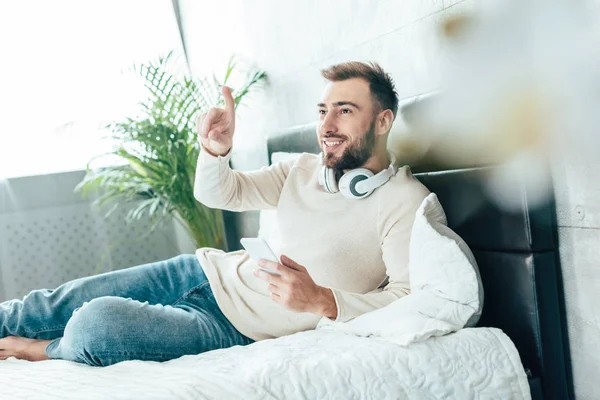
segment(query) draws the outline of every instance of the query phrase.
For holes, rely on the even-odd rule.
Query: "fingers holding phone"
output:
[[[275,263],[281,262],[264,239],[260,238],[243,238],[239,241],[246,250],[252,259],[258,263],[262,259]],[[276,271],[266,267],[258,267],[261,269],[271,274],[276,275],[281,275]]]

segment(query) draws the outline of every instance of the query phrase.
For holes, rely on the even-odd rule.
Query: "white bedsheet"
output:
[[[245,347],[235,347],[181,358],[164,363],[129,361],[106,367],[93,367],[68,361],[56,360],[37,362],[29,362],[12,358],[0,362],[0,399],[15,399],[103,399],[378,399],[530,399],[527,380],[514,345],[500,330],[491,328],[468,328],[446,336],[436,337],[404,347],[379,338],[365,338],[326,329],[302,332],[285,337],[258,342]]]

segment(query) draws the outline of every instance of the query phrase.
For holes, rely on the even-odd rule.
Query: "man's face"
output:
[[[375,113],[368,82],[359,78],[353,78],[344,81],[330,82],[325,88],[321,99],[318,105],[319,121],[317,128],[317,133],[321,149],[323,153],[323,163],[328,167],[343,170],[361,167],[371,157],[375,144]]]

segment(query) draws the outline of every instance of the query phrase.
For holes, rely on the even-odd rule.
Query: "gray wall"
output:
[[[573,368],[575,391],[577,399],[600,399],[600,386],[596,380],[600,369],[600,309],[599,305],[600,287],[600,162],[596,160],[583,160],[556,165],[553,174],[556,194],[561,260],[566,302],[570,347]]]
[[[476,6],[476,0],[400,0],[362,1],[308,0],[296,2],[224,0],[220,2],[198,2],[182,0],[183,21],[192,70],[199,74],[214,70],[221,71],[230,54],[234,52],[254,62],[269,74],[270,80],[264,91],[254,95],[240,111],[235,140],[233,164],[237,169],[248,170],[266,164],[265,135],[294,125],[307,123],[316,119],[315,106],[324,84],[318,70],[336,62],[356,59],[377,61],[394,76],[401,99],[436,89],[440,80],[439,61],[442,56],[438,24],[443,17]],[[600,307],[595,306],[600,288],[600,184],[598,163],[581,162],[554,165],[554,173],[562,260],[575,388],[578,399],[600,399],[600,387],[594,378],[600,368]],[[255,233],[257,218],[252,214],[245,219],[246,234]]]

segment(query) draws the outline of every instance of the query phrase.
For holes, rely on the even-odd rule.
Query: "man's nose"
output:
[[[335,115],[332,113],[327,113],[320,123],[320,130],[321,134],[332,133],[338,132],[337,131],[337,125],[335,119]]]

